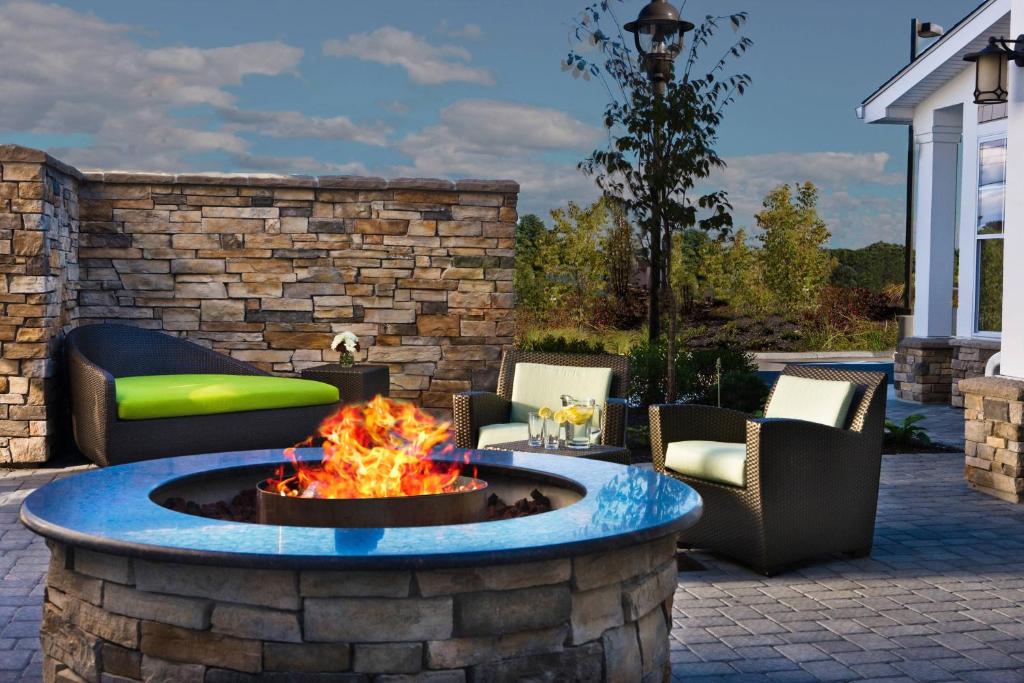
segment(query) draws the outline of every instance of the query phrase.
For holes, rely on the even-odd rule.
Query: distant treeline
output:
[[[874,291],[882,291],[887,285],[904,283],[904,245],[881,242],[877,242],[859,249],[832,249],[828,250],[838,263],[831,277],[832,284],[839,286],[864,288]]]

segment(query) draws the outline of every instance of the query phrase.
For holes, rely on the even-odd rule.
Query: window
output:
[[[1006,139],[981,142],[979,150],[979,177],[977,235],[977,265],[976,328],[978,332],[1000,332],[1002,328],[1003,262],[1003,246],[1006,155]]]

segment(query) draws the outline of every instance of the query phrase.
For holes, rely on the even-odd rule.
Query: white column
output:
[[[958,156],[961,132],[959,107],[955,113],[944,110],[935,111],[932,128],[916,135],[918,150],[918,165],[915,212],[915,261],[914,336],[922,337],[950,336],[953,332],[952,297],[953,288]]]
[[[1008,136],[1004,236],[1003,324],[1001,350],[1001,374],[1024,379],[1024,295],[1024,69],[1011,62],[1009,68]],[[1024,0],[1011,0],[1011,35],[1016,36],[1024,32]]]

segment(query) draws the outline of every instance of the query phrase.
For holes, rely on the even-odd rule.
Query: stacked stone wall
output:
[[[894,379],[897,398],[918,403],[949,403],[951,395],[952,369],[952,349],[948,338],[933,338],[912,337],[901,340],[894,358]]]
[[[959,384],[961,380],[984,376],[986,364],[991,357],[1000,350],[1001,345],[999,340],[993,340],[958,338],[953,338],[951,342],[953,353],[951,364],[952,385],[951,390],[951,404],[955,407],[965,407],[963,395],[960,391]]]
[[[58,448],[55,433],[62,424],[61,336],[76,325],[116,321],[180,335],[277,374],[294,374],[306,367],[338,359],[328,347],[335,333],[350,329],[362,338],[358,361],[389,365],[392,396],[414,400],[443,414],[450,411],[453,391],[495,388],[500,353],[513,340],[513,245],[518,185],[510,181],[408,179],[104,172],[81,173],[38,151],[9,145],[0,147],[0,294],[3,302],[0,343],[0,461],[42,461]]]
[[[41,629],[45,681],[77,682],[164,680],[201,683],[260,680],[432,681],[437,682],[548,680],[599,681],[667,681],[671,608],[677,581],[674,536],[620,550],[531,563],[438,570],[392,571],[292,571],[167,564],[104,554],[53,544]]]

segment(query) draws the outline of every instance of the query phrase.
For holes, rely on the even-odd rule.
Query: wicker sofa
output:
[[[796,562],[840,551],[856,557],[869,554],[872,546],[880,472],[886,393],[885,373],[840,371],[819,366],[790,366],[782,373],[786,376],[855,383],[856,387],[842,428],[793,419],[754,419],[741,412],[701,405],[655,405],[650,407],[652,457],[656,470],[676,477],[695,488],[704,500],[704,513],[700,521],[681,535],[680,546],[704,548],[736,559],[769,576]],[[666,452],[672,443],[696,441],[746,445],[742,486],[683,474],[666,467]]]
[[[477,448],[481,427],[508,423],[510,419],[514,379],[517,364],[526,363],[583,368],[607,368],[611,370],[611,379],[605,408],[601,413],[601,444],[623,446],[626,440],[627,405],[625,397],[629,386],[629,357],[609,354],[580,354],[508,350],[502,356],[496,393],[477,391],[462,392],[454,395],[453,400],[456,445],[465,448]]]
[[[338,408],[335,392],[335,402],[291,407],[143,419],[119,419],[116,386],[117,378],[163,375],[234,375],[270,377],[269,373],[181,338],[149,330],[117,324],[103,324],[78,327],[67,336],[65,352],[71,386],[71,409],[74,438],[79,449],[92,461],[102,466],[177,455],[291,446],[314,434],[319,422]]]

